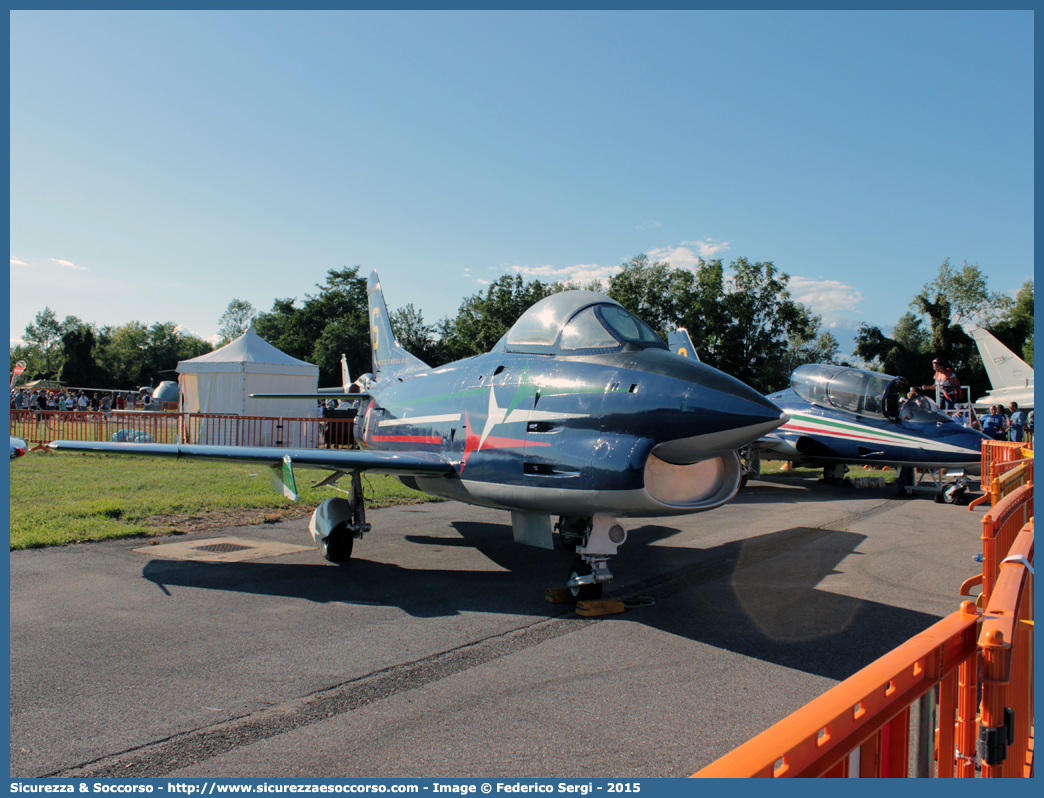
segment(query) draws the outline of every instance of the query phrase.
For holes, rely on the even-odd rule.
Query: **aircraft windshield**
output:
[[[907,421],[915,423],[934,423],[952,421],[929,397],[921,395],[907,400],[902,406],[899,417],[901,421]]]
[[[794,371],[791,381],[792,387],[798,395],[812,403],[853,413],[883,417],[894,417],[898,407],[898,397],[905,380],[866,370],[819,364],[802,365]]]
[[[599,294],[586,291],[568,291],[552,295],[537,303],[524,313],[496,347],[512,351],[542,352],[617,349],[629,343],[666,348],[662,341],[649,326],[617,303]]]
[[[593,292],[583,291],[567,291],[551,295],[533,305],[519,318],[506,335],[506,343],[509,347],[513,345],[550,345],[554,343],[563,327],[572,315],[580,308],[600,302],[612,302],[606,298]]]

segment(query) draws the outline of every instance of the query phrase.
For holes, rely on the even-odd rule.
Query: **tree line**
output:
[[[788,386],[791,371],[802,363],[838,361],[837,339],[822,327],[822,318],[789,295],[788,276],[768,262],[703,260],[690,271],[639,254],[606,281],[587,283],[524,281],[520,275],[505,275],[462,302],[456,315],[430,324],[411,303],[394,311],[390,318],[400,345],[433,367],[488,351],[530,305],[554,293],[579,287],[605,294],[648,322],[663,337],[676,326],[686,327],[701,360],[766,393]],[[1033,329],[1033,282],[1028,280],[1015,300],[989,291],[977,265],[956,269],[945,260],[935,280],[925,285],[888,338],[877,326],[861,325],[854,354],[876,369],[906,376],[914,383],[931,380],[931,361],[936,355],[948,358],[966,383],[989,388],[975,345],[958,325],[969,322],[982,324],[1032,365]],[[173,322],[98,328],[69,315],[62,322],[46,307],[26,329],[24,344],[11,348],[11,363],[25,359],[29,379],[50,378],[85,387],[133,388],[172,377],[178,362],[213,350],[210,343],[180,331]],[[319,365],[321,386],[340,382],[340,355],[345,353],[352,375],[371,371],[366,280],[357,265],[330,271],[317,293],[276,299],[269,312],[258,312],[247,302],[234,298],[218,322],[223,344],[239,336],[252,324],[261,337],[289,355]]]

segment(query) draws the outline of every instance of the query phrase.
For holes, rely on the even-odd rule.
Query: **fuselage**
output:
[[[740,476],[736,450],[778,426],[783,419],[780,409],[746,385],[706,365],[657,347],[571,356],[493,352],[431,370],[399,377],[378,375],[356,420],[356,440],[369,449],[438,454],[456,465],[455,478],[405,478],[404,482],[434,495],[502,509],[565,515],[657,516],[690,513],[716,506],[734,496]]]
[[[981,447],[986,435],[954,421],[936,411],[915,414],[905,419],[901,413],[896,419],[847,412],[818,406],[803,399],[792,388],[767,397],[786,412],[790,419],[760,445],[762,458],[783,459],[814,466],[836,464],[872,464],[880,466],[934,468],[962,468],[971,473],[978,473],[981,466]]]

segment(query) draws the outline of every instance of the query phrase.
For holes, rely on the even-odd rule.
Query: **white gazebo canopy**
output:
[[[184,413],[197,413],[248,416],[313,418],[316,413],[316,399],[251,399],[250,393],[292,393],[313,394],[317,391],[319,367],[289,356],[262,339],[251,326],[247,332],[227,345],[207,354],[179,363],[177,367]]]

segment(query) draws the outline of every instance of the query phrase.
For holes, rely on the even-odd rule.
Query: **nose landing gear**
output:
[[[627,531],[614,516],[595,516],[591,518],[560,518],[556,528],[565,547],[576,551],[579,555],[570,568],[566,585],[572,597],[578,601],[596,600],[602,597],[603,586],[613,578],[608,566],[608,560],[627,539]]]

